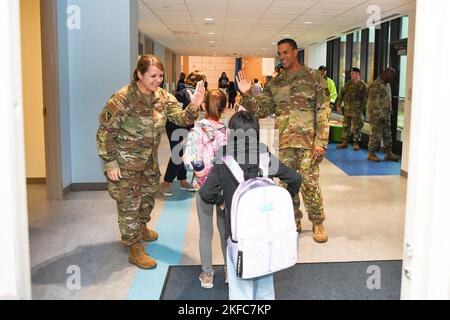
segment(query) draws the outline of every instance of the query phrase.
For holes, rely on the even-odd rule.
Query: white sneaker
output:
[[[199,279],[201,283],[201,287],[207,289],[209,289],[213,288],[214,274],[214,272],[209,273],[202,272],[199,277]]]
[[[169,197],[173,196],[172,190],[172,186],[173,185],[162,182],[164,183],[161,183],[160,188],[161,192],[164,196]]]
[[[190,184],[186,182],[184,183],[180,182],[180,189],[185,191],[194,192],[195,190],[195,188]]]

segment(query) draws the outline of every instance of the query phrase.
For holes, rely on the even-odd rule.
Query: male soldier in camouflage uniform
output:
[[[112,198],[117,201],[119,227],[123,242],[129,246],[130,250],[129,261],[141,268],[148,269],[156,267],[156,261],[146,254],[140,240],[152,242],[157,240],[158,234],[154,231],[147,229],[146,225],[150,220],[151,212],[155,204],[155,194],[159,191],[160,173],[158,161],[158,149],[167,119],[181,126],[191,125],[198,116],[198,106],[203,102],[204,88],[201,83],[197,86],[197,90],[191,97],[191,105],[184,111],[179,107],[176,98],[159,87],[163,79],[163,67],[159,59],[153,56],[143,56],[139,61],[134,77],[134,83],[116,92],[107,103],[100,116],[100,125],[97,135],[97,146],[99,155],[105,162],[105,172],[108,179],[108,191]]]
[[[254,97],[248,95],[251,85],[241,70],[237,79],[241,93],[245,96],[242,104],[248,111],[252,112],[259,118],[264,118],[274,112],[276,116],[276,128],[280,133],[280,151],[279,158],[284,164],[300,173],[304,179],[301,187],[301,191],[309,218],[313,223],[314,240],[320,244],[329,240],[323,225],[325,218],[323,200],[319,183],[319,166],[324,157],[328,145],[329,131],[330,102],[327,82],[317,71],[300,64],[297,59],[298,51],[296,42],[290,39],[286,39],[279,42],[278,49],[281,62],[284,70],[268,84],[262,96]],[[301,233],[301,219],[303,215],[300,209],[300,200],[298,196],[294,199],[297,229]]]
[[[353,124],[353,151],[360,151],[361,131],[364,125],[364,112],[367,104],[368,92],[367,84],[360,79],[360,69],[356,68],[352,68],[351,76],[351,80],[346,83],[338,100],[337,106],[337,110],[341,111],[342,101],[344,104],[344,108],[343,113],[344,117],[343,128],[343,142],[336,147],[339,149],[346,149],[348,146],[351,130]]]
[[[372,162],[380,162],[380,160],[375,153],[380,147],[382,138],[383,139],[385,156],[383,160],[388,161],[399,162],[400,158],[392,153],[391,115],[392,113],[392,99],[390,83],[395,80],[396,74],[395,69],[389,68],[384,70],[381,76],[370,85],[369,90],[369,98],[368,102],[369,116],[369,121],[371,126],[371,130],[369,142],[369,147],[368,160]]]

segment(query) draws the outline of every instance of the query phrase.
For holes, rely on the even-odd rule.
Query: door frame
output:
[[[397,40],[391,43],[391,56],[396,58],[394,59],[390,58],[395,62],[390,65],[397,71],[395,87],[394,86],[393,91],[392,102],[393,112],[391,116],[391,128],[393,144],[393,152],[398,155],[402,156],[403,150],[403,141],[398,140],[398,118],[400,102],[401,97],[399,96],[400,94],[399,88],[400,82],[400,76],[402,71],[401,66],[400,60],[401,56],[407,56],[408,44],[408,38]]]
[[[64,196],[62,181],[61,139],[60,120],[59,80],[58,47],[57,18],[57,0],[40,0],[40,7],[41,14],[42,54],[43,93],[44,111],[45,149],[47,180],[47,196],[48,200],[62,200]]]

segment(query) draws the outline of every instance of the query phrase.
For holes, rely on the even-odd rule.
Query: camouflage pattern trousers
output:
[[[362,114],[358,115],[344,116],[343,125],[343,138],[342,136],[343,141],[349,142],[350,140],[350,134],[353,133],[353,141],[358,144],[361,140],[361,131],[364,126],[364,116]]]
[[[125,244],[130,245],[135,243],[141,240],[140,229],[140,224],[147,224],[151,218],[151,213],[155,205],[155,197],[159,190],[160,174],[155,172],[149,165],[146,170],[139,172],[121,169],[122,179],[116,183],[108,179],[108,191],[111,197],[117,202],[118,214],[118,222],[122,240]]]
[[[312,154],[312,150],[293,148],[288,148],[279,150],[279,157],[281,162],[292,169],[298,172],[302,177],[303,181],[301,187],[301,192],[310,221],[316,223],[324,222],[325,218],[322,193],[319,185],[320,165],[323,159],[313,160]],[[303,214],[300,209],[300,199],[298,194],[294,199],[294,207],[296,218],[297,227],[298,227],[303,216]]]
[[[392,147],[391,119],[389,115],[387,115],[383,117],[375,117],[371,116],[370,119],[371,131],[369,140],[369,144],[368,148],[370,152],[376,152],[380,149],[381,143],[382,138],[385,149],[393,148]]]

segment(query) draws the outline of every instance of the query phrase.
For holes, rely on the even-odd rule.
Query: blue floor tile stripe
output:
[[[193,200],[193,193],[179,190],[177,182],[173,186],[174,196],[166,199],[165,203],[157,223],[155,229],[159,234],[159,238],[157,242],[149,244],[146,250],[151,257],[157,260],[158,264],[157,268],[153,270],[138,270],[136,274],[127,297],[130,300],[159,300],[169,266],[174,265],[179,265],[182,257],[188,222]]]
[[[350,176],[399,176],[401,173],[401,163],[389,162],[383,161],[379,163],[374,163],[367,160],[368,150],[361,150],[356,153],[350,144],[348,149],[340,150],[336,150],[336,144],[329,144],[326,158],[347,174]],[[384,158],[383,154],[376,153],[380,159]]]

